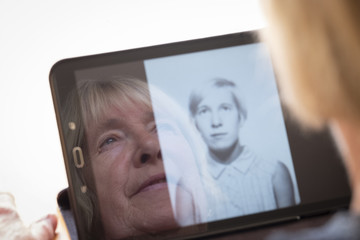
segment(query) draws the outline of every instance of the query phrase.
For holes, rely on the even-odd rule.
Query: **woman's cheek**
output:
[[[93,159],[92,163],[93,165],[93,169],[95,180],[96,183],[98,188],[107,188],[112,185],[112,182],[117,179],[113,179],[113,176],[119,175],[120,177],[120,173],[116,175],[116,173],[121,166],[120,167],[121,161],[121,153],[120,149],[116,148],[112,148],[112,149],[105,152],[101,153]]]
[[[122,161],[123,163],[123,159],[122,154],[123,156],[126,151],[126,146],[124,142],[116,142],[107,147],[106,151],[99,153],[95,161],[97,165],[100,165],[104,167],[102,168],[109,168],[115,164],[121,164]]]

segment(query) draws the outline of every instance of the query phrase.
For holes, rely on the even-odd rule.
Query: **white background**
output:
[[[27,224],[51,212],[56,212],[56,194],[67,185],[66,177],[48,79],[49,70],[54,63],[65,58],[120,50],[163,43],[230,33],[259,28],[265,25],[259,9],[258,2],[253,0],[128,0],[106,1],[56,1],[38,0],[28,1],[0,0],[0,7],[0,142],[0,191],[9,191],[13,193],[20,213]]]

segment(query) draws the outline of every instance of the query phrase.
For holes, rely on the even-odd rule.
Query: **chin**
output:
[[[133,206],[139,206],[135,208],[139,210],[141,218],[136,220],[140,224],[142,232],[150,233],[154,233],[168,230],[176,228],[179,226],[175,220],[175,219],[170,199],[169,193],[166,189],[166,191],[155,191],[151,193],[144,194],[141,199],[137,199]]]
[[[136,235],[152,235],[157,233],[169,231],[172,230],[180,228],[178,224],[175,220],[172,210],[171,206],[167,207],[163,206],[162,208],[152,208],[151,212],[147,210],[149,209],[143,210],[146,211],[144,214],[140,219],[136,219],[137,224],[133,224],[136,226],[137,233],[133,234]]]
[[[237,141],[223,141],[221,142],[220,142],[212,144],[212,146],[209,146],[209,148],[216,152],[224,152],[231,151],[235,148]]]
[[[223,145],[216,145],[218,146],[214,146],[210,147],[211,151],[215,153],[221,153],[229,151],[231,149],[226,145],[227,146]]]
[[[119,239],[137,237],[144,235],[149,237],[157,233],[164,232],[174,229],[178,229],[180,227],[175,220],[174,217],[171,206],[169,201],[169,204],[167,205],[151,207],[152,206],[146,206],[142,208],[132,206],[127,210],[128,214],[123,216],[124,218],[118,226],[113,225],[113,228],[106,231],[107,239]]]
[[[154,214],[153,217],[149,217],[147,232],[152,233],[160,232],[179,228],[179,225],[175,219],[171,208],[166,210],[164,209],[159,212],[159,208]]]

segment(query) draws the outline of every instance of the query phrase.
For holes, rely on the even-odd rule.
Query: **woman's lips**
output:
[[[222,138],[226,136],[228,134],[226,133],[214,133],[210,135],[212,136],[210,137],[217,139],[218,138]]]
[[[144,182],[143,182],[137,190],[133,195],[133,196],[141,192],[145,192],[151,190],[161,189],[162,188],[167,187],[167,184],[166,175],[163,173],[155,175],[154,175],[149,178]]]

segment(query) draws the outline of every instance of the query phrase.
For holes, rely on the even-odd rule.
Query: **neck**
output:
[[[244,146],[241,146],[238,140],[232,146],[226,149],[220,151],[212,150],[214,149],[209,149],[210,156],[216,161],[220,163],[227,164],[229,164],[239,157],[242,152],[244,148]]]
[[[350,207],[351,211],[360,214],[360,123],[343,120],[334,120],[330,125],[336,141],[344,160],[345,165],[349,176],[349,181],[351,186],[352,192],[352,199]]]

